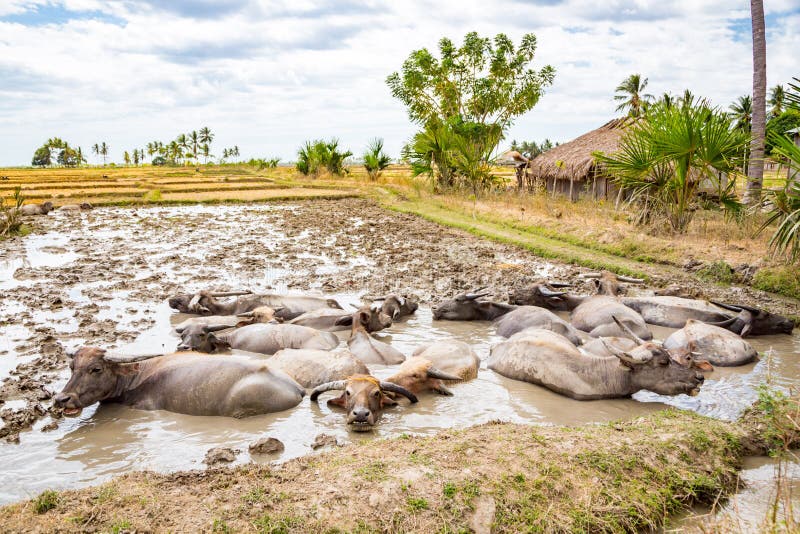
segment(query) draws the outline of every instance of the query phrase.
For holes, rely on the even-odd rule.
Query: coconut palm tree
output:
[[[95,143],[91,148],[92,153],[93,153],[98,156],[100,155],[100,149],[99,144]]]
[[[207,143],[203,143],[200,147],[200,149],[204,157],[204,163],[208,162],[209,157],[213,157],[210,153],[210,148],[208,144]]]
[[[648,78],[642,79],[641,74],[632,74],[621,83],[616,89],[616,94],[613,99],[621,103],[616,107],[616,111],[623,111],[628,110],[628,115],[632,117],[637,117],[641,115],[648,103],[654,99],[653,95],[643,93],[648,83]]]
[[[105,143],[107,142],[102,142],[99,148],[99,154],[102,155],[103,159],[103,164],[105,167],[107,159],[107,158],[110,148],[111,147]]]
[[[734,122],[734,126],[746,132],[751,131],[752,115],[752,100],[749,94],[738,97],[737,101],[729,106],[729,116]]]
[[[202,127],[199,132],[199,139],[200,143],[209,145],[210,146],[215,136],[208,127]]]
[[[770,117],[777,117],[783,112],[785,96],[785,91],[783,85],[776,85],[771,89],[768,103],[771,107],[770,112]]]
[[[744,198],[744,202],[749,205],[755,205],[761,201],[761,195],[764,167],[763,162],[765,146],[766,116],[766,44],[763,0],[750,0],[751,10],[753,45],[753,87],[752,118],[750,148],[750,164],[748,168],[748,179]]]
[[[177,145],[181,150],[181,157],[188,159],[189,157],[186,151],[188,151],[191,147],[189,140],[185,134],[179,134],[175,141]]]
[[[198,149],[200,142],[199,136],[198,132],[193,130],[189,135],[189,142],[192,149],[192,154],[194,159],[196,159],[199,153]]]
[[[131,164],[131,157],[128,151],[125,151],[123,157],[125,165],[128,166]]]

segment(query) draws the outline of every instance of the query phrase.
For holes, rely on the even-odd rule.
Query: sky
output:
[[[518,43],[525,33],[535,32],[539,45],[532,67],[554,66],[557,77],[534,109],[516,120],[505,141],[568,141],[615,118],[614,88],[627,76],[636,72],[649,79],[648,93],[681,93],[687,88],[723,108],[752,89],[750,3],[744,0],[405,0],[399,1],[209,0],[0,0],[0,166],[29,165],[36,148],[55,135],[88,152],[93,143],[107,142],[112,160],[120,162],[124,151],[144,147],[152,140],[170,141],[178,135],[207,126],[216,134],[211,153],[220,155],[223,147],[238,145],[242,157],[277,157],[290,162],[305,139],[338,137],[342,145],[359,155],[372,137],[384,137],[387,151],[395,158],[415,130],[403,105],[392,97],[384,81],[416,49],[436,50],[442,36],[458,42],[472,30],[489,37],[502,32]],[[768,86],[800,76],[800,0],[766,0]]]

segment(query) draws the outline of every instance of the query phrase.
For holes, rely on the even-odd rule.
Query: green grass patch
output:
[[[800,265],[785,265],[787,266],[763,268],[757,271],[754,276],[752,282],[753,287],[762,290],[800,299]]]
[[[700,268],[696,273],[699,278],[706,281],[725,285],[729,285],[737,281],[737,277],[735,272],[731,266],[726,262],[722,260],[712,262],[708,263]]]
[[[36,514],[43,514],[57,507],[60,497],[58,492],[51,490],[45,490],[33,500],[33,509]]]
[[[143,195],[143,199],[147,202],[160,202],[162,199],[162,194],[160,190],[156,189],[149,191]]]

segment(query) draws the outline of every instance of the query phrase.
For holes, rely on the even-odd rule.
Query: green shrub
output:
[[[795,265],[781,266],[783,267],[766,268],[758,270],[753,277],[752,286],[758,289],[796,298],[800,298],[800,269]]]
[[[736,274],[732,267],[726,262],[721,260],[720,260],[706,264],[697,271],[697,276],[704,280],[717,283],[726,284],[730,284],[736,281]]]
[[[33,500],[34,513],[42,514],[56,507],[60,499],[58,492],[51,490],[46,490]]]
[[[306,141],[304,145],[298,150],[298,160],[296,164],[297,170],[305,175],[311,175],[315,177],[325,170],[334,175],[342,175],[348,172],[344,166],[345,160],[352,155],[352,151],[340,151],[339,146],[339,142],[336,138],[332,138],[329,142],[322,140]]]

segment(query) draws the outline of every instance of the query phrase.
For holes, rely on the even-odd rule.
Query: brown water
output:
[[[759,351],[768,351],[771,355],[752,365],[718,370],[708,376],[698,397],[665,397],[647,392],[637,393],[633,399],[582,402],[574,401],[534,385],[509,380],[483,368],[476,380],[453,387],[454,397],[423,396],[414,407],[402,406],[385,412],[376,431],[368,435],[349,433],[343,425],[343,413],[305,399],[297,408],[285,412],[242,419],[188,416],[162,411],[140,411],[117,405],[96,405],[83,411],[80,417],[63,420],[53,432],[38,431],[49,419],[39,421],[32,431],[22,432],[20,444],[0,444],[0,504],[27,498],[47,488],[58,489],[95,484],[120,473],[144,469],[167,471],[200,468],[207,449],[223,445],[241,450],[236,462],[284,460],[313,452],[309,447],[319,433],[336,435],[342,443],[408,434],[431,434],[442,428],[464,427],[493,420],[545,424],[569,425],[627,418],[674,406],[718,418],[733,419],[756,398],[755,387],[769,377],[775,384],[789,388],[800,380],[800,336],[769,336],[749,339]],[[147,327],[131,342],[120,346],[121,351],[130,353],[172,350],[179,342],[171,327],[187,317],[171,311],[165,301],[154,305],[129,291],[116,291],[97,313],[97,320],[110,319],[122,330],[130,330],[147,318]],[[415,315],[375,335],[408,355],[421,343],[454,335],[472,345],[483,360],[487,358],[490,346],[500,340],[491,323],[432,321],[429,307],[423,305]],[[0,290],[24,287],[33,281],[13,277],[19,267],[68,268],[81,255],[70,247],[75,230],[28,236],[24,250],[0,258]],[[29,334],[29,328],[15,324],[14,316],[25,309],[18,301],[0,302],[0,380],[17,365],[34,357],[16,349]],[[73,306],[67,305],[57,311],[32,311],[36,323],[50,326],[69,337],[70,348],[83,342]],[[247,445],[262,436],[274,436],[286,444],[281,456],[249,457]],[[370,261],[357,256],[343,264],[309,250],[308,256],[315,259],[310,275],[332,269],[342,269]],[[86,293],[96,292],[110,283],[106,279],[70,286],[69,297],[77,307],[90,301]],[[254,287],[253,279],[238,279],[237,270],[202,267],[231,286]],[[202,207],[160,208],[162,217],[177,216],[197,210],[215,210],[224,218],[237,207]],[[282,269],[268,269],[255,285],[282,290]],[[171,254],[171,244],[134,241],[131,246],[150,250],[154,256]],[[119,238],[126,232],[99,226],[87,229],[109,240]],[[165,260],[160,276],[191,277]],[[333,294],[344,306],[359,303],[359,293]],[[185,254],[201,261],[214,245],[209,238],[206,251],[196,246]],[[69,377],[66,369],[49,389],[59,391]],[[393,374],[393,368],[372,367],[373,374],[383,377]],[[277,227],[264,229],[274,240],[286,239]],[[145,267],[132,275],[142,280],[155,274]],[[663,339],[671,330],[655,327],[656,337]]]

